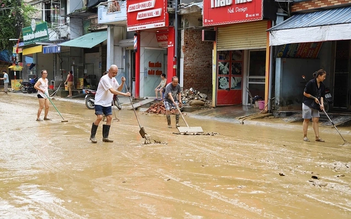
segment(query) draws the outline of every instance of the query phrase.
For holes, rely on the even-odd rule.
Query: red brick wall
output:
[[[314,9],[320,8],[323,8],[333,6],[339,6],[345,4],[351,4],[351,0],[311,0],[302,2],[296,3],[294,3],[291,8],[291,12],[295,12]]]
[[[185,29],[184,32],[184,42],[182,46],[182,50],[184,54],[184,82],[183,89],[193,88],[208,95],[209,99],[211,98],[212,88],[212,56],[213,42],[202,42],[202,34],[201,30]]]

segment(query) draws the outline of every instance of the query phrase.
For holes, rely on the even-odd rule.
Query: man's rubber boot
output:
[[[92,143],[97,143],[97,139],[96,141],[95,137],[98,126],[93,123],[92,122],[91,133],[90,139]]]
[[[170,115],[166,115],[168,126],[168,128],[172,128],[171,124],[171,120]]]
[[[111,140],[108,138],[110,129],[110,125],[103,125],[103,142],[113,142],[113,140]]]
[[[175,119],[176,117],[176,127],[179,127],[179,114],[176,114]]]

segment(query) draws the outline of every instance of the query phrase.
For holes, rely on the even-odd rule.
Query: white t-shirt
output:
[[[45,79],[41,78],[37,81],[40,81],[40,84],[39,88],[45,91],[46,94],[48,94],[48,80],[46,77]],[[39,90],[38,89],[38,94],[42,96],[44,98],[48,98]]]
[[[117,90],[120,85],[119,84],[115,78],[110,78],[107,73],[106,75],[102,76],[99,83],[95,97],[95,105],[100,105],[104,107],[112,106],[111,105],[111,104],[113,100],[113,95],[115,95],[108,90],[111,88]]]

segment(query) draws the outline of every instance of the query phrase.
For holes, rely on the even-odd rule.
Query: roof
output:
[[[91,48],[101,43],[107,39],[107,31],[100,31],[98,32],[94,32],[83,35],[75,39],[59,44],[61,46],[73,47],[86,48]]]
[[[332,9],[322,11],[318,11],[310,13],[302,14],[298,14],[294,15],[283,22],[269,29],[270,31],[299,28],[310,27],[322,26],[338,24],[344,24],[351,23],[351,7],[346,7],[342,8]]]

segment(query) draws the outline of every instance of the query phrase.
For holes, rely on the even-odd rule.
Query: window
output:
[[[53,26],[64,25],[66,22],[66,17],[65,19],[66,11],[66,0],[52,0],[44,3],[44,8],[43,15],[44,19],[47,23],[51,24],[52,28]]]

